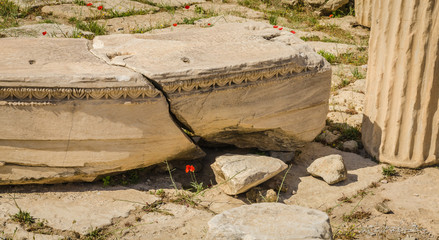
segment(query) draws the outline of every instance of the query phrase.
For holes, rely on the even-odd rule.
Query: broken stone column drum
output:
[[[371,23],[372,13],[373,12],[372,7],[374,3],[374,0],[355,0],[355,16],[358,23],[359,24],[370,28],[371,27]]]
[[[403,167],[420,167],[439,163],[439,109],[438,105],[439,101],[439,1],[431,0],[416,1],[394,0],[375,1],[373,7],[375,11],[373,15],[370,42],[366,97],[362,131],[364,148],[374,157],[384,162]]]

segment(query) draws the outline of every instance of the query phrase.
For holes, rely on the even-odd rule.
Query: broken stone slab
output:
[[[178,7],[186,5],[190,5],[198,3],[202,3],[206,1],[204,0],[151,0],[150,2],[155,4],[158,6],[169,6]]]
[[[72,181],[92,181],[99,175],[144,167],[172,159],[190,159],[203,156],[203,152],[191,142],[171,118],[165,97],[146,80],[143,76],[128,69],[109,65],[94,56],[88,49],[89,41],[82,39],[18,39],[6,38],[0,40],[0,50],[3,56],[0,60],[0,119],[0,161],[5,163],[0,168],[0,184],[49,183]]]
[[[106,12],[101,11],[94,7],[82,6],[77,5],[73,4],[64,4],[60,5],[51,5],[42,7],[41,11],[43,14],[52,15],[56,17],[68,19],[73,18],[80,20],[95,18],[103,15]]]
[[[28,9],[34,9],[34,8],[43,6],[48,5],[64,4],[73,2],[73,0],[10,0],[16,4],[21,10]]]
[[[343,161],[342,155],[334,154],[328,156],[322,157],[315,160],[307,169],[308,173],[315,177],[320,177],[326,182],[331,185],[342,181],[347,179],[347,171]]]
[[[216,181],[224,192],[229,195],[234,195],[245,192],[251,188],[260,184],[273,177],[287,168],[287,165],[279,159],[266,156],[247,154],[249,155],[240,155],[226,154],[216,158],[215,162],[211,166],[214,173]]]
[[[221,213],[212,218],[208,223],[209,227],[206,238],[207,240],[250,239],[277,239],[281,240],[304,239],[332,239],[332,232],[327,213],[316,210],[303,207],[278,203],[257,203],[259,204],[246,205],[228,210]]]
[[[146,32],[156,28],[160,29],[169,26],[171,26],[175,23],[182,23],[186,19],[197,18],[198,14],[191,10],[190,11],[184,10],[178,10],[172,13],[170,12],[159,12],[154,14],[142,15],[136,15],[125,17],[106,19],[98,20],[97,22],[105,27],[109,33],[137,33]]]
[[[83,31],[74,27],[62,24],[51,24],[45,23],[43,24],[38,24],[26,25],[18,27],[9,28],[0,30],[0,36],[7,37],[26,37],[49,38],[71,38],[77,36],[88,36],[90,37],[94,35],[93,33],[87,31]],[[46,31],[45,35],[41,34]]]
[[[171,104],[171,111],[181,123],[208,142],[232,144],[244,148],[255,147],[263,150],[284,151],[292,151],[299,142],[312,141],[325,125],[330,87],[331,70],[330,65],[304,42],[288,31],[280,31],[267,24],[250,21],[250,22],[221,24],[210,27],[183,26],[139,35],[118,35],[100,36],[94,39],[92,52],[110,64],[125,66],[143,74],[165,93]]]
[[[206,2],[196,5],[207,11],[210,11],[215,14],[220,15],[234,15],[241,16],[246,18],[255,19],[261,19],[264,17],[264,13],[239,5],[234,4],[222,3]]]
[[[92,2],[94,6],[103,6],[103,9],[113,11],[111,12],[118,13],[123,13],[133,11],[144,11],[149,12],[158,11],[159,9],[158,7],[152,6],[151,5],[136,1],[126,0],[97,0]]]

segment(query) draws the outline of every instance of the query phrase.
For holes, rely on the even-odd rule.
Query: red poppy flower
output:
[[[276,25],[274,25],[273,28],[278,28],[278,26]]]
[[[295,34],[296,32],[293,30],[291,30],[291,33]]]
[[[98,10],[102,10],[103,8],[102,4],[101,6],[98,6],[97,8]]]
[[[48,33],[45,31],[41,33],[44,35],[46,35]]]
[[[177,23],[174,23],[173,26],[176,27],[177,25]]]
[[[191,6],[187,5],[186,4],[185,9],[189,9],[190,7]]]
[[[212,24],[210,23],[206,24],[209,26]]]
[[[87,6],[92,6],[93,4],[92,3],[88,3],[88,4],[85,5]]]
[[[195,170],[194,166],[192,165],[186,165],[186,170],[185,171],[186,173],[190,172],[194,172]]]
[[[331,18],[335,16],[332,14],[328,16],[330,17],[328,18]]]
[[[278,29],[280,30],[284,29],[282,28],[282,27]]]

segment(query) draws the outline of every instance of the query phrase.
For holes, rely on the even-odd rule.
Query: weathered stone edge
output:
[[[186,92],[195,91],[201,89],[207,89],[212,87],[217,88],[225,87],[233,85],[251,84],[254,82],[266,80],[272,80],[273,78],[286,77],[286,76],[308,72],[310,73],[317,72],[326,66],[322,63],[323,64],[313,67],[302,67],[295,64],[286,64],[282,66],[241,73],[237,73],[227,74],[220,76],[208,77],[170,82],[160,82],[164,92],[171,94],[177,92]]]
[[[93,99],[97,100],[102,99],[111,99],[115,100],[120,99],[137,99],[154,98],[162,94],[160,91],[156,89],[148,87],[123,87],[101,88],[57,88],[25,87],[0,87],[0,100],[23,100],[27,99],[32,100],[32,99],[39,100],[84,100]]]

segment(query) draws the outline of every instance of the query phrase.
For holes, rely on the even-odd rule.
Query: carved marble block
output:
[[[299,143],[313,140],[324,126],[328,108],[328,101],[330,90],[331,69],[329,63],[316,53],[304,42],[288,31],[281,31],[263,23],[248,22],[240,23],[217,24],[212,27],[203,28],[195,27],[180,27],[181,30],[167,29],[150,34],[134,35],[112,35],[95,37],[92,52],[111,64],[127,67],[141,73],[154,83],[168,98],[172,112],[180,122],[197,135],[210,142],[232,144],[242,148],[253,147],[265,150],[287,151],[293,149]]]
[[[416,1],[394,0],[373,1],[374,2],[369,54],[366,97],[362,130],[363,142],[366,150],[373,156],[381,161],[398,166],[415,168],[439,163],[439,43],[439,1],[431,0]]]
[[[88,49],[89,41],[76,39],[0,39],[0,118],[0,176],[0,184],[45,183],[52,183],[78,180],[93,181],[98,175],[144,167],[167,160],[201,157],[204,153],[193,144],[174,122],[169,114],[168,105],[162,93],[156,89],[140,74],[128,69],[109,65],[94,56]]]

